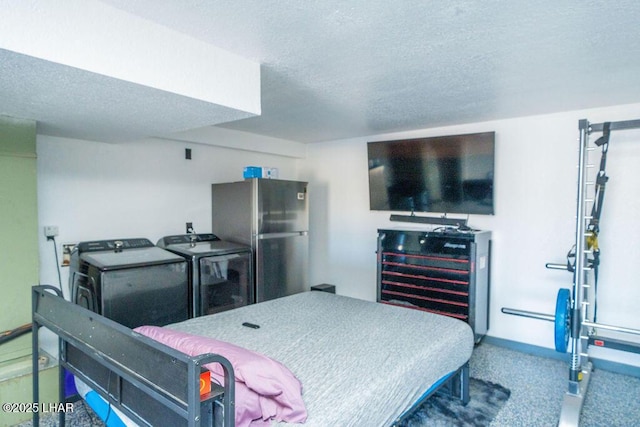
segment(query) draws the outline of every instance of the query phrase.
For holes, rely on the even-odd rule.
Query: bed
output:
[[[466,402],[468,398],[468,361],[473,350],[474,338],[470,327],[462,321],[440,315],[370,302],[323,292],[311,291],[169,325],[163,328],[169,332],[184,333],[225,341],[269,357],[287,367],[302,384],[302,393],[307,414],[305,424],[276,422],[272,425],[325,426],[385,426],[397,424],[423,400],[438,390],[446,390]],[[52,295],[39,288],[34,288],[34,323],[51,329],[75,349],[88,342],[88,353],[77,359],[69,369],[117,407],[124,407],[124,413],[141,425],[148,421],[132,401],[158,401],[157,409],[167,411],[166,384],[155,384],[157,378],[129,378],[148,363],[140,362],[139,349],[128,348],[133,343],[158,359],[152,370],[157,373],[174,360],[183,360],[187,367],[170,375],[178,376],[187,397],[168,409],[178,414],[185,425],[235,425],[232,419],[236,406],[233,384],[234,370],[227,359],[219,355],[188,356]],[[116,365],[123,383],[132,382],[149,387],[155,394],[141,393],[138,386],[130,387],[126,406],[102,389],[91,368],[87,368],[87,358],[101,366]],[[82,316],[92,317],[91,324],[100,323],[100,334],[115,334],[112,342],[131,340],[110,355],[118,361],[105,363],[105,355],[95,356],[90,353],[96,350],[87,330],[80,334],[74,330]],[[216,390],[208,405],[201,404],[194,389],[202,365],[212,361],[220,363],[226,376],[224,389]],[[64,325],[56,325],[60,316],[77,319]],[[61,365],[67,367],[69,357],[61,355]],[[102,383],[111,383],[102,372]],[[139,364],[130,368],[130,359]],[[41,309],[46,300],[48,308]]]

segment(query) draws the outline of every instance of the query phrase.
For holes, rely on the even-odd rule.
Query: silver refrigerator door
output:
[[[308,288],[307,278],[308,264],[308,211],[307,182],[260,179],[255,182],[257,189],[257,233],[255,237],[256,267],[256,303],[304,291]]]
[[[295,233],[308,230],[308,212],[307,183],[303,182],[267,179],[254,179],[257,192],[257,227],[256,234],[261,235],[276,233]]]
[[[307,276],[308,264],[308,236],[307,232],[294,233],[296,234],[286,233],[281,234],[277,233],[262,235],[257,239],[256,262],[256,302],[261,302],[301,292],[308,290]]]

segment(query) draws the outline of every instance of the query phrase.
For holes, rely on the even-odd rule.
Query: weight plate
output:
[[[562,353],[566,353],[570,336],[571,324],[570,314],[571,306],[571,293],[569,289],[561,288],[558,292],[556,301],[555,320],[555,350]]]

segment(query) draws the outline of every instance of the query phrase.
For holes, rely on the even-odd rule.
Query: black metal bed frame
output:
[[[64,368],[101,395],[107,402],[120,410],[139,425],[159,425],[216,426],[233,427],[235,408],[235,377],[231,363],[220,355],[208,354],[191,357],[135,332],[113,321],[65,300],[57,288],[45,285],[32,287],[33,403],[39,403],[39,375],[38,370],[39,344],[38,329],[43,326],[58,336],[60,361],[59,384],[59,400],[64,403]],[[224,387],[213,383],[210,393],[200,396],[200,377],[204,364],[219,363],[224,371]],[[59,414],[59,426],[65,426],[65,414],[63,410]],[[39,412],[34,412],[33,425],[39,427]]]
[[[399,416],[392,425],[392,427],[398,427],[406,420],[410,418],[421,405],[435,394],[443,394],[455,398],[460,399],[461,403],[466,406],[470,400],[470,387],[469,362],[467,362],[457,370],[435,384],[417,401],[413,405],[409,410]]]

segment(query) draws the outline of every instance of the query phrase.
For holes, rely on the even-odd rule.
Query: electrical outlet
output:
[[[72,252],[76,244],[74,243],[70,243],[72,244],[63,244],[62,247],[62,262],[60,266],[65,267],[70,265],[71,256],[71,252]]]
[[[52,238],[58,236],[59,232],[58,226],[45,226],[44,229],[44,233],[45,237],[50,238]]]

